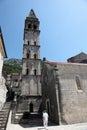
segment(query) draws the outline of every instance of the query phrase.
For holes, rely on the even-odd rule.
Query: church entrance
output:
[[[30,113],[34,112],[33,111],[33,103],[31,102],[29,107],[30,109]]]
[[[49,101],[47,101],[47,109],[48,115],[50,112],[50,108]]]
[[[48,113],[49,115],[50,113],[50,102],[48,97],[46,100],[46,109]]]

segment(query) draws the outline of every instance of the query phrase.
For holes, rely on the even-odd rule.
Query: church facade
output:
[[[43,62],[42,77],[42,91],[43,107],[48,110],[49,115],[51,120],[60,125],[63,124],[67,124],[82,123],[87,122],[87,64],[81,63],[69,63],[51,62],[45,61]],[[53,118],[54,117],[56,118]]]
[[[31,114],[35,114],[42,113],[42,111],[46,109],[49,115],[49,119],[58,125],[65,124],[82,123],[87,122],[87,64],[83,64],[87,62],[87,55],[83,53],[80,54],[74,57],[69,58],[67,63],[53,62],[46,61],[44,57],[43,61],[40,60],[40,42],[39,37],[40,39],[40,34],[39,25],[40,23],[33,10],[31,10],[28,17],[27,17],[25,21],[24,34],[23,55],[22,62],[22,66],[21,87],[21,93],[19,97],[15,102],[15,106],[12,115],[12,119],[16,119],[13,122],[17,121],[18,124],[20,119],[21,119],[24,112],[27,112]]]

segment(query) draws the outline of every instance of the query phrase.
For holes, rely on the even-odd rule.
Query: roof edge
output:
[[[7,58],[7,55],[5,47],[4,41],[2,33],[1,26],[0,27],[0,34],[2,41],[5,54],[5,57],[3,58]]]

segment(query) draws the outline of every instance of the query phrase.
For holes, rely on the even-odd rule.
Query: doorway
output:
[[[30,107],[30,113],[34,112],[33,111],[33,103],[31,101],[30,105],[29,109]]]
[[[46,100],[46,109],[48,113],[49,115],[50,113],[50,101],[48,97]]]

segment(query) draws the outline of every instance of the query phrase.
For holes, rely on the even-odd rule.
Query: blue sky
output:
[[[40,38],[40,43],[41,47],[40,50],[41,58],[42,60],[45,56],[47,60],[52,61],[64,62],[65,61],[69,58],[83,51],[83,52],[87,53],[87,0],[38,0],[0,0],[0,25],[2,29],[5,45],[8,57],[9,58],[22,58],[23,54],[23,46],[24,40],[23,42],[24,25],[25,19],[29,14],[30,10],[33,9],[40,22],[40,31],[41,29]]]

